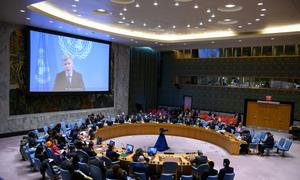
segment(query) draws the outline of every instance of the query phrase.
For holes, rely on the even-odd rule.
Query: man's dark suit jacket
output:
[[[207,156],[196,156],[194,160],[191,161],[192,164],[196,164],[197,167],[202,164],[206,164],[208,161]]]
[[[218,180],[223,180],[226,173],[233,173],[234,171],[235,170],[231,167],[225,167],[221,169],[220,170],[218,176]]]
[[[85,90],[85,87],[83,82],[82,75],[79,73],[73,70],[72,75],[71,84],[66,76],[65,70],[57,74],[55,79],[54,86],[53,90],[56,91],[80,91]]]
[[[117,161],[119,156],[121,156],[116,152],[112,150],[108,149],[106,151],[106,156],[112,161]]]
[[[145,173],[146,176],[149,177],[149,168],[147,164],[140,162],[136,162],[138,163],[134,163],[133,166],[133,170],[134,172]]]
[[[208,176],[214,176],[218,175],[218,171],[215,169],[209,169],[209,171],[206,171],[202,174],[201,179],[202,180],[206,180]]]

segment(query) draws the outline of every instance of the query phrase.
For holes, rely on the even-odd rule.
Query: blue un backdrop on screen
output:
[[[67,91],[109,91],[109,54],[110,46],[109,44],[62,36],[41,32],[30,30],[30,92],[40,92],[63,91],[62,89],[58,90],[54,89],[55,79],[59,73],[65,74],[64,61],[64,57],[68,56],[72,58],[73,62],[73,70],[82,76],[81,77],[84,87],[82,89],[75,86],[74,88],[66,88]],[[73,72],[73,77],[75,76]]]

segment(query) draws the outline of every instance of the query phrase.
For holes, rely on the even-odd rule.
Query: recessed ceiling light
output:
[[[252,25],[252,23],[250,22],[246,23],[249,25]]]
[[[179,6],[179,2],[175,2],[174,6],[175,4],[175,6]]]
[[[198,24],[202,26],[203,24],[203,22],[201,22]]]
[[[141,6],[138,4],[138,3],[134,6],[138,8]]]
[[[260,19],[258,18],[256,19],[254,20],[256,21],[260,21]]]
[[[197,3],[196,5],[195,3],[194,8],[197,9],[198,7]]]
[[[127,8],[123,8],[123,11],[127,11]]]
[[[74,0],[75,2],[79,2],[79,0]]]
[[[260,10],[262,11],[266,11],[266,9],[264,8],[262,9]]]
[[[51,21],[50,19],[49,23],[53,23],[52,19]]]
[[[25,19],[29,20],[32,19],[28,17]]]
[[[72,7],[77,7],[77,5],[75,4],[73,4]]]
[[[261,2],[257,3],[258,6],[262,6],[263,4],[263,2]]]
[[[211,41],[212,44],[216,43],[214,42],[216,41]]]
[[[242,40],[238,40],[238,42],[242,42]]]
[[[206,12],[209,13],[212,11],[209,9],[207,9]]]
[[[124,15],[122,18],[124,21],[126,19]]]
[[[228,4],[224,6],[227,8],[232,8],[237,6],[233,4],[232,4]]]
[[[211,22],[213,20],[209,19],[208,18],[208,22]]]
[[[200,28],[196,26],[193,28],[197,29]]]
[[[231,21],[231,19],[224,19],[225,22],[227,22]]]
[[[117,21],[117,23],[121,24],[125,23],[122,21]]]
[[[131,20],[132,25],[134,22],[134,20]]]
[[[77,12],[77,10],[75,9],[73,9],[73,12]]]
[[[244,26],[239,25],[241,26],[238,26],[238,28],[242,28]]]
[[[215,14],[212,14],[211,17],[214,18],[215,18]]]
[[[97,9],[98,12],[106,12],[106,10],[102,9]]]
[[[271,40],[275,40],[276,39],[272,37]]]
[[[189,24],[185,27],[190,28],[190,24]]]
[[[21,13],[25,13],[25,10],[21,9],[20,11]]]
[[[123,16],[123,13],[121,12],[118,14],[121,16]]]
[[[159,28],[161,28],[161,25],[156,26]]]
[[[144,23],[143,26],[146,26],[146,23]]]
[[[265,16],[265,14],[260,14],[261,17]]]
[[[158,2],[156,0],[153,4],[154,6],[158,6]]]
[[[183,45],[187,45],[187,43],[183,43]]]
[[[174,29],[177,27],[174,25],[171,27]]]

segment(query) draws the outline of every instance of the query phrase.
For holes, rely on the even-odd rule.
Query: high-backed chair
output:
[[[162,173],[160,177],[160,180],[173,180],[174,178],[173,179],[173,174],[170,174]]]
[[[103,178],[103,174],[102,170],[98,167],[94,165],[90,165],[90,175],[93,179],[94,180],[102,180]]]
[[[119,162],[121,161],[116,161],[112,162],[108,157],[104,156],[102,156],[101,159],[104,163],[105,167],[108,169],[110,169],[112,165],[117,164],[121,163]]]
[[[60,169],[62,180],[71,180],[71,175],[69,171],[68,170]]]
[[[57,179],[57,178],[60,174],[60,170],[59,169],[55,167],[51,167],[49,163],[46,163],[47,167],[46,165],[46,172],[48,176],[49,176],[51,180],[53,179]]]
[[[134,178],[137,180],[146,180],[146,174],[144,173],[134,172]]]
[[[277,151],[282,151],[282,156],[284,156],[286,151],[290,151],[289,150],[292,144],[292,141],[290,140],[286,140],[283,146],[284,147],[277,147]]]
[[[218,180],[218,176],[216,175],[214,176],[209,176],[205,179],[208,180]]]
[[[88,163],[90,157],[89,156],[86,152],[82,150],[78,150],[77,152],[76,150],[76,153],[78,156],[80,160],[80,162],[87,163]]]
[[[176,162],[164,162],[163,165],[162,174],[172,174],[176,177],[174,178],[177,179],[176,176],[177,178],[177,166],[178,166]]]
[[[207,163],[206,164],[202,164],[197,167],[192,167],[192,171],[193,177],[194,175],[197,179],[201,177],[201,176],[204,172],[209,170],[209,167]]]
[[[224,177],[224,180],[234,180],[235,173],[226,173]]]
[[[90,168],[88,164],[87,163],[79,162],[78,161],[79,169],[79,170],[85,174],[85,175],[89,176],[90,174]]]
[[[35,170],[36,170],[40,171],[41,165],[41,161],[37,158],[33,158],[34,162],[34,166]]]
[[[278,141],[280,142],[277,142],[274,146],[274,148],[283,147],[285,142],[285,138],[282,138]],[[278,152],[278,151],[277,150],[277,152]]]
[[[257,151],[258,145],[260,141],[261,136],[262,135],[258,133],[256,134],[255,134],[253,138],[252,139],[252,140],[249,144],[249,149],[253,149],[253,150]]]
[[[142,163],[140,162],[132,162],[128,164],[128,173],[130,174],[127,174],[131,177],[134,177],[134,165],[137,163]]]
[[[180,180],[193,180],[193,176],[191,175],[181,175],[181,176]]]

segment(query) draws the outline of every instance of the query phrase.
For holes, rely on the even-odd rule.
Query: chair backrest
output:
[[[44,126],[43,128],[44,130],[44,134],[47,134],[48,130],[48,126]]]
[[[215,176],[209,176],[205,179],[208,180],[218,180],[218,176],[217,175]]]
[[[285,138],[281,138],[278,143],[278,146],[283,147],[283,146],[285,142]]]
[[[28,151],[30,150],[25,150],[26,155],[28,160],[29,160],[31,166],[35,165],[34,164],[34,160],[30,152]]]
[[[103,174],[102,170],[98,167],[94,165],[90,165],[90,176],[95,180],[102,180],[103,178]]]
[[[261,134],[260,139],[262,141],[264,141],[266,137],[266,132],[262,131],[264,132],[259,133]]]
[[[197,172],[202,174],[204,172],[209,170],[209,167],[207,163],[203,164],[202,164],[198,166],[197,171]]]
[[[224,177],[224,180],[233,180],[235,175],[235,173],[226,173]]]
[[[60,169],[62,180],[71,180],[71,175],[69,171],[68,170]]]
[[[136,180],[146,180],[146,174],[144,173],[134,172],[134,176]]]
[[[160,180],[173,180],[173,176],[174,175],[170,174],[163,173],[162,175],[161,173]]]
[[[51,178],[55,176],[56,175],[54,170],[53,170],[51,166],[47,161],[46,166],[46,171],[47,175]]]
[[[112,161],[107,157],[106,156],[102,156],[101,159],[104,163],[105,167],[108,169],[110,169],[112,165]]]
[[[51,148],[47,147],[45,148],[45,152],[48,157],[53,159],[54,161],[55,158],[54,153]]]
[[[40,170],[41,166],[41,162],[38,158],[34,158],[34,166],[36,170]]]
[[[89,157],[89,156],[86,152],[82,150],[78,150],[77,152],[76,150],[76,153],[78,156],[80,160],[80,162],[87,163],[88,163]]]
[[[193,176],[191,175],[182,175],[180,179],[183,180],[193,180]]]
[[[177,163],[175,162],[164,162],[163,164],[163,168],[162,173],[171,174],[175,174],[177,171]]]
[[[89,176],[90,174],[90,168],[88,164],[87,163],[79,162],[78,161],[79,169],[79,170],[85,174],[85,175]]]
[[[284,148],[284,150],[288,151],[290,148],[292,144],[292,141],[290,140],[286,140],[286,141],[283,148]]]

